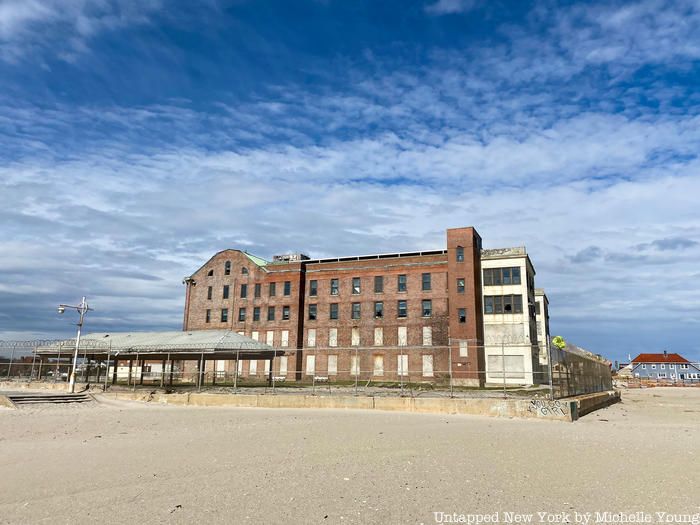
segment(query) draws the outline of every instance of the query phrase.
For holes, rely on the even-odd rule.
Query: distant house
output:
[[[633,377],[644,379],[682,381],[692,382],[695,381],[700,381],[700,365],[692,363],[677,353],[669,353],[665,351],[662,353],[646,353],[640,354],[632,360],[632,373]]]

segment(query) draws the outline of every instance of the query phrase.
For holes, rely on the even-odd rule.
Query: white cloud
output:
[[[428,13],[436,15],[454,14],[467,12],[473,10],[478,4],[477,0],[438,0],[434,3],[427,5],[425,9]]]

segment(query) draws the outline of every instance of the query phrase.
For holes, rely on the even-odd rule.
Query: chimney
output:
[[[668,355],[668,354],[667,350],[664,350],[664,359],[667,359]]]

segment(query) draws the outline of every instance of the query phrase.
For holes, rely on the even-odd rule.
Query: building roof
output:
[[[632,363],[689,363],[691,362],[676,353],[642,353],[632,360]]]
[[[83,336],[80,342],[80,350],[103,352],[107,351],[125,353],[141,352],[146,353],[170,352],[175,353],[213,353],[237,351],[254,352],[267,352],[274,351],[273,347],[229,330],[198,330],[192,331],[132,332],[120,332],[90,333]],[[56,353],[60,347],[64,353],[75,345],[74,339],[63,342],[58,342],[38,349],[38,353]]]
[[[262,258],[248,253],[244,251],[244,255],[255,264],[260,267],[263,267],[269,264],[269,262]]]

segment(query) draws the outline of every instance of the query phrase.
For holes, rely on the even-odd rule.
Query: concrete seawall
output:
[[[272,408],[319,408],[356,409],[447,414],[474,415],[566,421],[574,421],[584,414],[619,400],[619,393],[606,392],[584,396],[580,398],[552,401],[539,399],[451,398],[416,398],[353,396],[341,395],[323,396],[276,394],[220,394],[198,393],[169,394],[134,392],[111,392],[104,394],[98,394],[97,398],[143,401],[155,403],[186,406]]]

